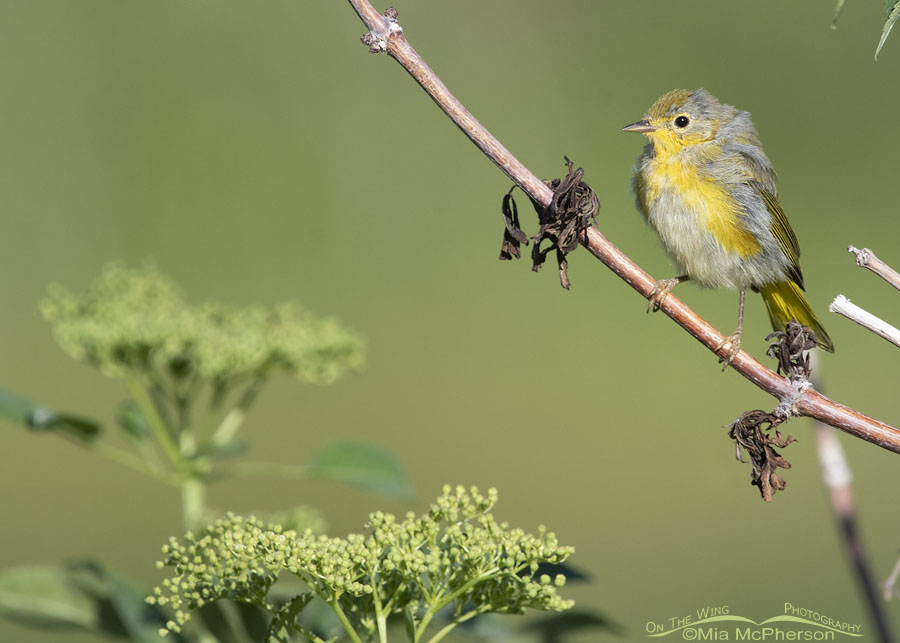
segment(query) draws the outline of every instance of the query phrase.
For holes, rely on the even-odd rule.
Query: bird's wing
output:
[[[646,188],[642,173],[639,169],[634,173],[632,184],[638,209],[646,221],[648,218],[648,205],[646,201]]]
[[[799,263],[799,257],[800,251],[798,241],[782,208],[775,195],[757,182],[752,182],[752,186],[763,200],[771,216],[771,231],[789,262],[788,273],[792,280],[802,289],[804,289],[803,278]]]

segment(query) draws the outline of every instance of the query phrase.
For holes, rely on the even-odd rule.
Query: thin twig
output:
[[[847,250],[856,255],[856,260],[857,266],[867,268],[882,278],[895,288],[900,290],[900,274],[880,259],[868,248],[859,249],[850,245]]]
[[[459,128],[507,175],[535,202],[546,208],[552,197],[552,191],[522,164],[464,108],[410,45],[396,21],[396,12],[388,10],[388,17],[379,14],[367,0],[348,0],[370,32],[363,36],[363,42],[371,46],[371,51],[383,51],[398,61]],[[782,401],[790,400],[794,414],[809,416],[894,452],[900,453],[900,430],[833,401],[811,389],[792,399],[791,383],[764,366],[742,350],[731,362],[731,367],[762,389]],[[648,299],[655,282],[651,277],[594,228],[590,228],[580,236],[580,241],[590,252],[639,293]],[[674,296],[670,294],[659,308],[710,350],[724,357],[728,354],[729,346],[722,343],[726,337]]]
[[[884,609],[882,600],[877,591],[876,579],[872,573],[865,546],[860,533],[853,490],[843,450],[838,439],[838,434],[830,427],[820,422],[815,423],[815,433],[820,460],[834,515],[838,524],[840,536],[845,548],[848,561],[856,575],[862,599],[869,613],[880,641],[887,643],[894,640]]]
[[[230,477],[251,476],[274,477],[286,479],[303,480],[311,479],[314,473],[309,466],[284,464],[268,462],[243,461],[219,467],[210,475],[210,479],[218,479]]]
[[[157,464],[123,449],[99,441],[88,441],[77,439],[70,439],[71,442],[111,462],[121,465],[148,476],[161,482],[175,487],[180,486],[181,482],[180,476],[163,468]],[[65,433],[60,432],[65,437]]]
[[[213,444],[221,445],[231,441],[243,423],[250,408],[255,401],[262,389],[266,379],[263,375],[256,375],[241,395],[238,401],[228,412],[212,436],[211,440]]]
[[[146,419],[157,442],[173,465],[180,465],[182,461],[182,456],[178,446],[170,433],[167,425],[160,415],[150,395],[137,377],[129,376],[123,380],[132,398]]]
[[[843,295],[838,295],[829,306],[829,311],[839,314],[860,325],[900,348],[900,330],[853,303]]]
[[[883,584],[883,589],[885,600],[890,600],[893,596],[894,591],[897,581],[900,576],[900,558],[898,558],[890,574]]]
[[[852,481],[852,475],[837,431],[821,422],[815,422],[814,433],[823,480],[828,491],[830,503],[838,528],[838,534],[844,546],[848,561],[856,575],[862,599],[869,613],[880,641],[888,643],[894,640],[884,608],[883,602],[878,594],[876,583],[866,548],[859,529],[859,521]],[[814,363],[814,373],[821,373],[818,363]],[[814,377],[817,386],[822,386],[819,377]],[[813,355],[813,359],[817,362],[818,355]]]

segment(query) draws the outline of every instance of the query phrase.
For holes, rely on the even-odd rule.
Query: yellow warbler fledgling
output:
[[[726,287],[739,289],[740,299],[737,330],[718,347],[731,344],[724,362],[729,363],[740,350],[745,292],[747,288],[761,293],[774,329],[782,332],[789,321],[798,321],[814,331],[820,347],[833,353],[833,344],[804,297],[797,239],[777,199],[774,170],[763,150],[749,113],[723,104],[703,89],[694,91],[673,90],[657,100],[642,120],[624,127],[623,131],[644,133],[649,139],[635,169],[634,186],[639,209],[658,234],[667,253],[684,272],[682,276],[657,282],[650,296],[650,307],[657,310],[674,286],[689,279],[708,287]]]

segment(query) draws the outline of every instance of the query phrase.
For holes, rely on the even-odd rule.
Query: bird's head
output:
[[[643,119],[624,127],[622,131],[642,133],[648,137],[658,152],[674,154],[687,147],[714,140],[722,123],[733,117],[736,111],[733,107],[722,104],[704,89],[692,91],[678,89],[666,93],[653,104]]]

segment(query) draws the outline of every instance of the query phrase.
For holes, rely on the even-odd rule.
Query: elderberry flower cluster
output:
[[[299,577],[314,595],[328,603],[346,629],[361,634],[372,634],[391,614],[404,613],[408,630],[423,631],[439,609],[449,613],[451,622],[461,622],[484,612],[521,613],[527,608],[561,611],[571,607],[572,601],[561,599],[556,590],[565,584],[565,576],[538,574],[541,563],[562,563],[574,550],[559,544],[554,534],[541,527],[535,535],[496,521],[490,512],[497,500],[496,489],[480,495],[477,488],[448,487],[424,515],[408,514],[403,521],[388,513],[377,512],[370,515],[368,535],[353,534],[341,539],[296,532],[231,514],[207,528],[199,537],[189,533],[182,544],[173,538],[163,549],[165,559],[159,564],[173,571],[148,601],[172,607],[174,618],[166,625],[170,631],[179,632],[193,611],[214,600],[227,599],[255,604],[277,615],[283,606],[275,604],[268,594],[282,571]],[[292,612],[290,625],[298,633],[305,633]]]
[[[109,376],[120,378],[136,372],[156,372],[183,378],[195,376],[207,381],[222,382],[246,376],[263,376],[277,370],[285,371],[300,380],[313,383],[330,383],[345,372],[360,367],[364,351],[360,338],[331,319],[318,319],[290,302],[270,308],[260,306],[237,308],[214,302],[191,307],[184,299],[177,286],[151,266],[132,270],[116,264],[107,267],[85,292],[76,294],[54,285],[39,307],[43,317],[51,323],[55,338],[72,357],[91,363]]]

